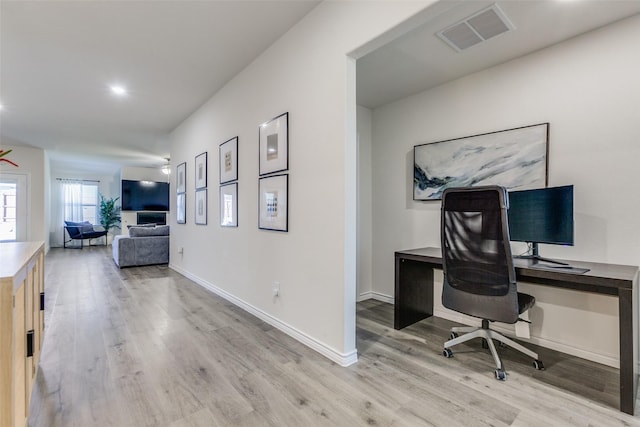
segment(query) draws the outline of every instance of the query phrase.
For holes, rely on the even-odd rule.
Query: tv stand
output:
[[[570,264],[563,262],[539,256],[539,250],[538,243],[529,243],[532,247],[532,253],[527,255],[522,255],[514,257],[520,259],[533,260],[535,264],[537,262],[546,262],[550,263],[564,266],[568,266]]]

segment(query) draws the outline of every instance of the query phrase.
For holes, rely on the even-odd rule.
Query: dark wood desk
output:
[[[587,273],[577,274],[556,269],[552,271],[533,268],[530,260],[515,259],[517,280],[524,282],[594,293],[618,296],[619,305],[620,410],[633,416],[637,390],[638,340],[638,266],[632,266],[568,261],[572,266],[590,269]],[[400,329],[433,315],[433,287],[434,269],[442,269],[441,248],[421,248],[395,252],[395,292],[394,325],[395,329]]]

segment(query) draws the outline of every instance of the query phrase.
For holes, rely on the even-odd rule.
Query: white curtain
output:
[[[68,181],[62,183],[62,192],[63,190],[62,198],[64,206],[63,217],[63,221],[68,221],[81,222],[83,219],[83,211],[82,182],[76,182]]]
[[[83,181],[79,180],[61,179],[55,179],[52,191],[52,217],[50,235],[50,245],[53,247],[59,247],[63,246],[63,239],[68,238],[65,233],[63,226],[65,220],[70,221],[79,222],[83,221]]]

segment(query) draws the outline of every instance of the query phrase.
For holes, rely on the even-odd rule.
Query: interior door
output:
[[[0,242],[24,241],[28,240],[27,232],[28,218],[27,204],[28,198],[27,175],[21,174],[2,173],[0,176]]]

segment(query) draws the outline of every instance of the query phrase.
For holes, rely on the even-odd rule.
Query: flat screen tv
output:
[[[574,245],[574,203],[573,185],[564,186],[529,190],[509,192],[509,202],[508,217],[510,240],[530,243],[532,247],[532,254],[528,258],[550,262],[557,262],[539,256],[538,243],[562,245]]]
[[[121,197],[122,210],[127,211],[169,211],[169,184],[165,182],[144,181],[122,180],[122,199]]]

